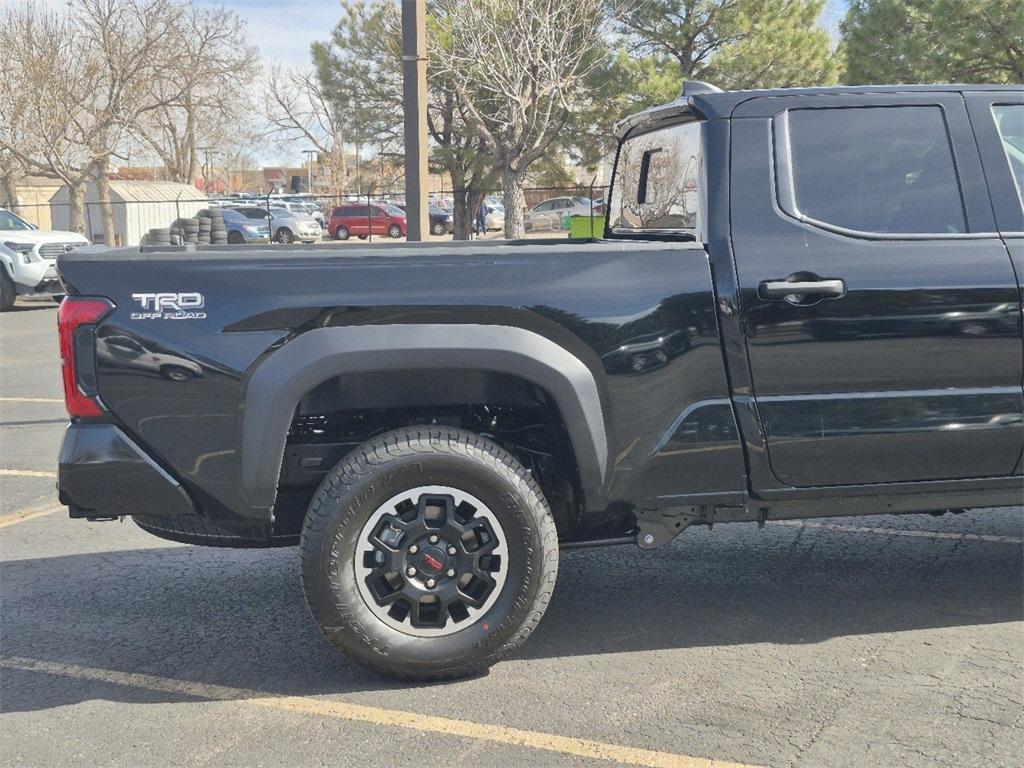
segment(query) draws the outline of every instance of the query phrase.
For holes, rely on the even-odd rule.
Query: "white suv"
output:
[[[17,295],[59,295],[63,293],[56,271],[56,259],[58,254],[90,244],[83,235],[70,232],[52,231],[41,231],[9,210],[0,208],[0,311],[8,311],[13,305]]]

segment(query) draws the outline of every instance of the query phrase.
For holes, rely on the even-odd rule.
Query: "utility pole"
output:
[[[307,157],[307,192],[311,195],[313,191],[312,184],[312,157],[318,154],[316,150],[308,149],[302,151]]]
[[[202,147],[197,147],[198,151],[204,152],[203,176],[204,188],[204,195],[205,193],[208,197],[210,193],[209,186],[209,175],[212,175],[211,156],[212,147],[206,146]]]
[[[428,231],[427,190],[428,177],[426,55],[425,0],[402,0],[402,50],[404,133],[405,155],[404,159],[407,227],[407,241],[422,241]]]

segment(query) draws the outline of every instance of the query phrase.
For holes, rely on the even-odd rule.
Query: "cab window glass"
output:
[[[992,107],[992,112],[1013,177],[1021,204],[1024,209],[1024,105],[1019,104],[1011,105],[996,105]]]
[[[697,229],[702,167],[701,144],[701,123],[692,122],[647,133],[625,141],[620,151],[610,208],[610,226],[619,231],[666,230],[693,231]]]
[[[789,140],[795,201],[798,211],[811,219],[845,229],[883,234],[961,233],[967,230],[959,183],[942,110],[935,106],[800,109],[789,111]]]

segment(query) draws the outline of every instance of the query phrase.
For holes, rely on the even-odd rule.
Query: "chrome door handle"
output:
[[[823,280],[802,280],[798,281],[780,280],[763,281],[759,287],[758,293],[763,298],[786,298],[791,296],[800,297],[808,296],[839,297],[844,296],[846,291],[844,281],[840,279],[825,279]]]

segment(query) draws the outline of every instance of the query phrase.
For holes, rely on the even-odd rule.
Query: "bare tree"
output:
[[[172,13],[173,27],[167,40],[170,56],[163,58],[161,75],[147,87],[148,101],[132,131],[135,139],[158,156],[171,180],[191,184],[195,179],[201,161],[199,147],[208,146],[226,148],[238,142],[240,135],[249,132],[244,117],[251,108],[251,76],[258,68],[258,55],[255,48],[246,44],[245,21],[231,10],[174,0]]]
[[[101,64],[85,55],[77,32],[66,15],[50,12],[40,5],[24,4],[0,10],[0,51],[4,51],[3,66],[4,77],[0,77],[0,149],[29,169],[52,173],[67,185],[70,193],[69,227],[74,231],[85,232],[83,196],[91,165],[89,147],[95,145],[97,128],[93,112],[87,107],[103,84],[104,71]]]
[[[265,114],[269,124],[266,136],[285,143],[301,142],[316,150],[318,155],[318,165],[326,171],[324,183],[332,195],[342,195],[345,191],[347,172],[344,141],[346,132],[343,113],[336,103],[328,99],[317,75],[312,69],[297,67],[286,69],[274,64],[269,71],[268,86],[265,98]]]
[[[166,68],[176,54],[172,44],[180,9],[170,0],[75,0],[71,7],[71,20],[77,32],[78,42],[87,61],[102,70],[101,86],[83,106],[89,114],[92,128],[88,147],[97,189],[105,243],[114,245],[115,235],[109,181],[111,161],[145,112],[154,108],[153,95],[154,87],[166,74]]]
[[[602,0],[522,0],[516,4],[502,0],[438,0],[438,23],[444,24],[444,33],[433,36],[432,56],[457,88],[472,127],[493,151],[502,181],[505,209],[505,236],[520,237],[523,232],[523,183],[530,165],[544,155],[568,121],[575,101],[586,98],[582,86],[587,73],[600,64],[605,48],[605,26],[607,22]]]

